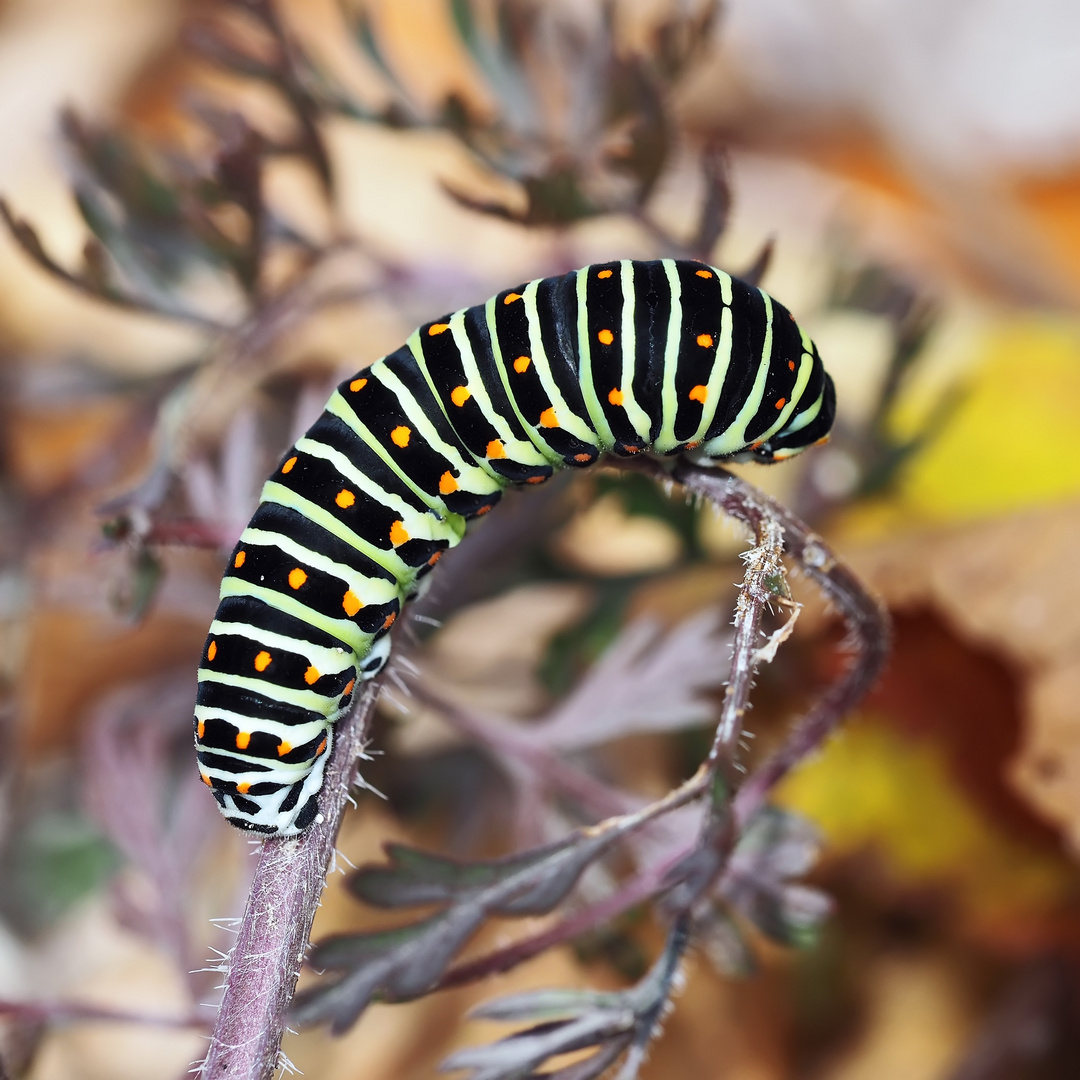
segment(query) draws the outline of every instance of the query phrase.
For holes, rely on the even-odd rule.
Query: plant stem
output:
[[[665,482],[674,480],[753,528],[757,543],[749,553],[736,616],[731,675],[713,746],[696,774],[655,804],[592,827],[616,835],[631,832],[646,821],[707,794],[709,803],[697,845],[643,872],[616,894],[531,937],[446,971],[432,990],[463,984],[515,966],[525,959],[596,926],[629,907],[666,892],[666,908],[682,931],[668,941],[673,972],[690,935],[693,908],[720,876],[746,823],[763,807],[773,787],[798,762],[821,743],[877,679],[888,653],[889,633],[886,612],[808,527],[775,501],[727,472],[681,463],[671,472],[659,461],[647,460],[629,465]],[[362,748],[377,689],[371,686],[351,717],[339,724],[320,804],[324,819],[299,837],[265,841],[244,917],[229,963],[218,1021],[201,1075],[204,1080],[268,1080],[276,1065],[285,1021],[357,760]],[[764,656],[758,645],[765,606],[783,598],[781,553],[784,548],[839,609],[850,627],[855,657],[848,670],[795,725],[781,749],[743,781],[736,758],[754,672]],[[542,769],[551,762],[531,762]]]
[[[740,827],[761,810],[774,786],[812,751],[820,746],[872,687],[883,670],[889,654],[891,632],[888,614],[880,600],[868,591],[855,574],[834,555],[816,533],[780,503],[729,472],[715,468],[707,469],[681,461],[669,476],[690,492],[704,497],[724,511],[758,530],[764,520],[774,520],[782,527],[785,549],[835,606],[847,624],[853,659],[847,670],[793,726],[783,745],[745,780],[735,798],[734,809]]]
[[[322,818],[297,837],[266,839],[263,844],[237,938],[228,959],[223,995],[210,1046],[199,1075],[203,1080],[269,1080],[277,1064],[286,1015],[307,947],[310,930],[325,882],[342,816],[356,772],[356,763],[366,744],[368,722],[378,696],[378,679],[369,684],[353,712],[338,722],[319,803]]]

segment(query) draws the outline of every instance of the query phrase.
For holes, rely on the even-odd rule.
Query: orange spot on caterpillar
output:
[[[364,388],[367,384],[368,380],[366,377],[354,379],[349,385],[349,389],[354,392],[358,392]]]
[[[342,692],[342,696],[346,697],[350,696],[354,688],[355,684],[355,679],[351,679],[344,688]]]
[[[217,646],[216,641],[211,641],[208,646],[207,651],[207,659],[210,663],[215,659],[217,652]]]
[[[452,401],[455,406],[462,407],[472,396],[471,392],[465,385],[459,385],[453,389],[450,396]]]
[[[307,580],[308,576],[303,569],[296,567],[291,570],[288,576],[288,582],[291,588],[297,590],[303,586]]]
[[[503,301],[504,305],[508,305],[522,298],[521,295],[515,292],[510,292],[505,296]]]
[[[389,532],[389,537],[392,543],[395,547],[405,543],[411,538],[405,527],[403,521],[397,520],[392,525]]]
[[[205,725],[204,721],[200,720],[197,726],[197,737],[200,741],[204,738],[205,732]]]
[[[701,269],[696,271],[696,276],[706,279],[712,278],[713,276],[712,272],[708,270]]]
[[[325,736],[320,743],[316,751],[315,756],[317,757],[322,755],[326,749],[327,741]]]
[[[446,471],[441,475],[439,483],[439,492],[444,495],[450,494],[458,489],[458,482],[450,471]]]
[[[390,438],[398,447],[403,448],[408,447],[411,435],[411,429],[403,425],[399,425],[392,430]]]
[[[700,402],[702,404],[706,403],[708,393],[707,386],[702,384],[698,384],[691,389],[688,394],[688,399]]]
[[[272,661],[271,654],[264,650],[257,654],[254,661],[254,665],[257,671],[262,672],[269,666]]]
[[[243,566],[246,559],[246,552],[242,550],[235,555],[233,567],[238,569]]]
[[[685,449],[691,450],[696,448],[701,445],[701,440],[696,440],[686,443]]]
[[[382,630],[388,630],[394,623],[397,617],[396,613],[390,613],[386,618],[382,626]]]
[[[597,277],[600,279],[606,279],[611,277],[614,272],[610,269],[606,269],[598,272]]]
[[[354,493],[347,489],[342,489],[335,497],[335,502],[341,509],[347,509],[354,505],[356,501],[356,497]]]
[[[831,437],[831,433],[823,436],[811,445],[815,446],[822,445],[830,441]]]
[[[488,513],[492,509],[492,505],[486,505],[479,508],[475,511],[474,516],[482,516]]]
[[[622,406],[624,402],[624,392],[618,388],[614,388],[609,392],[608,399],[611,404],[615,406]]]
[[[505,448],[501,440],[490,440],[486,447],[486,456],[489,458],[500,459],[506,457]]]
[[[521,355],[514,360],[513,365],[515,372],[522,374],[528,370],[531,362],[531,358],[525,355]]]
[[[778,410],[782,409],[786,403],[786,398],[781,397],[775,404],[775,408]]]
[[[309,666],[306,671],[304,677],[305,682],[309,685],[314,685],[319,679],[321,677],[319,671],[313,666]]]
[[[548,476],[534,476],[526,478],[526,483],[532,484],[536,484],[541,483],[548,479]]]
[[[343,608],[350,617],[355,615],[364,605],[356,595],[349,589],[344,595],[342,603]]]
[[[251,786],[250,782],[239,782],[236,786],[237,793],[242,794],[247,794]]]
[[[606,345],[611,345],[614,340],[614,333],[609,329],[606,328],[599,331],[597,337],[601,344]]]
[[[239,732],[235,738],[235,744],[238,749],[243,750],[247,749],[250,743],[251,734],[247,732]]]
[[[434,323],[429,326],[428,332],[429,336],[437,336],[449,329],[449,324],[443,323]]]
[[[696,341],[699,346],[704,348],[708,348],[712,346],[714,340],[711,334],[704,333],[697,336]]]
[[[638,453],[643,448],[628,444],[623,444],[621,448],[625,453],[632,454]]]
[[[580,453],[575,455],[574,456],[574,460],[579,462],[584,463],[588,462],[592,460],[592,455],[588,453]]]
[[[296,456],[291,456],[283,465],[281,471],[284,474],[289,473],[293,468],[298,460]]]
[[[281,740],[277,748],[277,753],[281,758],[292,751],[292,745],[291,743]]]
[[[794,360],[789,360],[788,363],[789,370],[794,371],[796,367]]]
[[[213,787],[212,781],[209,776],[205,774],[201,774],[201,778],[203,783],[209,787]]]
[[[442,557],[443,553],[442,551],[437,551],[428,559],[428,565],[434,566],[439,560]]]
[[[549,407],[541,413],[539,420],[541,426],[547,428],[556,428],[560,426],[553,407]]]

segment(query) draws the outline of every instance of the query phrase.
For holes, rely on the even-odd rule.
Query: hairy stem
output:
[[[741,826],[761,809],[775,785],[812,751],[820,746],[873,686],[887,662],[891,639],[890,620],[883,605],[806,524],[775,500],[727,471],[679,462],[669,477],[758,531],[763,521],[776,521],[782,529],[785,549],[810,579],[814,581],[840,613],[848,627],[852,661],[847,670],[793,726],[784,744],[745,781],[735,798],[734,810]]]
[[[740,835],[740,824],[733,809],[741,778],[737,758],[754,676],[765,655],[757,646],[766,607],[780,595],[786,595],[782,557],[784,532],[776,518],[766,512],[752,522],[756,544],[743,556],[745,568],[736,608],[730,674],[719,721],[709,753],[701,767],[708,784],[708,801],[696,845],[670,874],[675,883],[664,902],[673,924],[665,949],[669,986],[673,982],[691,938],[695,907],[713,889],[727,867]],[[657,1033],[663,1010],[661,1001],[653,1012],[640,1023],[632,1049],[618,1075],[618,1080],[635,1080],[649,1044]]]
[[[310,930],[325,882],[338,831],[365,742],[368,724],[378,692],[378,681],[369,684],[355,709],[337,724],[319,803],[322,818],[297,837],[268,839],[263,843],[238,935],[228,959],[222,999],[210,1046],[199,1075],[205,1080],[267,1080],[274,1072],[285,1027],[285,1019],[307,946]]]
[[[782,577],[783,531],[774,519],[762,518],[757,524],[755,546],[744,555],[746,567],[736,606],[732,664],[720,719],[707,760],[714,767],[723,768],[734,765],[739,739],[742,732],[755,672],[760,660],[757,643],[765,607],[777,597],[777,589],[769,583]]]
[[[641,1067],[644,1063],[648,1047],[661,1022],[667,1003],[672,995],[684,955],[690,941],[691,923],[689,913],[683,913],[675,921],[669,933],[663,956],[662,983],[654,1005],[650,1012],[639,1025],[629,1052],[615,1080],[635,1080]]]
[[[720,719],[710,752],[700,770],[711,780],[709,801],[696,846],[669,874],[674,886],[668,890],[664,905],[675,922],[666,947],[668,969],[674,974],[689,943],[695,908],[722,876],[745,825],[761,810],[776,783],[813,749],[819,746],[870,688],[884,665],[889,649],[889,622],[884,608],[806,525],[776,501],[726,471],[679,462],[669,475],[662,462],[648,460],[632,464],[661,481],[672,479],[748,525],[755,533],[755,546],[744,555],[746,566],[736,611],[731,672]],[[755,673],[767,652],[756,648],[764,610],[772,601],[789,603],[781,555],[785,548],[839,609],[847,622],[856,656],[850,668],[794,726],[780,750],[742,784],[736,755]],[[659,1023],[659,1010],[639,1025],[632,1050],[619,1073],[618,1080],[634,1080]]]

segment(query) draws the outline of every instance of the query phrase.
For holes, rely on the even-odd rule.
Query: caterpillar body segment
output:
[[[195,739],[200,771],[228,820],[242,828],[268,835],[294,835],[314,822],[335,720],[350,707],[358,685],[378,673],[389,657],[389,630],[444,551],[460,542],[467,519],[489,512],[507,486],[541,483],[559,469],[587,467],[604,455],[693,453],[712,459],[783,460],[828,437],[835,409],[834,387],[813,345],[784,307],[757,288],[698,262],[622,260],[527,283],[417,328],[405,345],[339,385],[316,424],[285,454],[264,487],[259,506],[229,560],[199,671]]]

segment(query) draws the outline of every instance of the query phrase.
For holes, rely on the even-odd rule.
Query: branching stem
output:
[[[588,831],[625,835],[664,813],[706,796],[707,809],[696,845],[644,870],[610,897],[512,945],[448,969],[430,991],[465,984],[511,968],[534,955],[600,925],[633,906],[663,894],[673,925],[664,956],[673,979],[691,935],[694,907],[725,871],[728,859],[747,822],[762,809],[773,787],[810,751],[821,744],[876,680],[888,653],[889,633],[886,612],[811,530],[779,504],[728,472],[681,463],[671,471],[661,462],[649,459],[628,465],[664,482],[674,480],[750,526],[755,534],[736,611],[732,669],[713,746],[695,775],[656,803],[602,821]],[[266,1080],[273,1072],[290,1002],[359,755],[378,687],[371,686],[353,715],[339,725],[321,801],[323,820],[297,838],[266,840],[228,970],[219,1017],[201,1075],[204,1080]],[[785,550],[838,608],[850,628],[854,659],[848,670],[795,725],[783,746],[744,781],[736,757],[754,672],[767,653],[758,647],[764,610],[770,603],[788,603],[780,556]],[[635,1037],[637,1062],[654,1030],[660,1010]],[[552,763],[533,756],[530,763],[544,772]],[[600,791],[589,788],[578,794],[599,799]]]
[[[745,780],[735,798],[734,809],[740,827],[760,811],[774,787],[813,750],[821,746],[842,720],[861,700],[881,675],[889,654],[891,635],[889,616],[881,601],[868,591],[856,575],[833,554],[819,535],[781,504],[728,471],[679,462],[669,476],[690,492],[704,497],[725,512],[757,530],[767,519],[780,524],[785,550],[807,576],[814,581],[839,612],[847,625],[852,661],[846,670],[793,726],[783,745]]]

